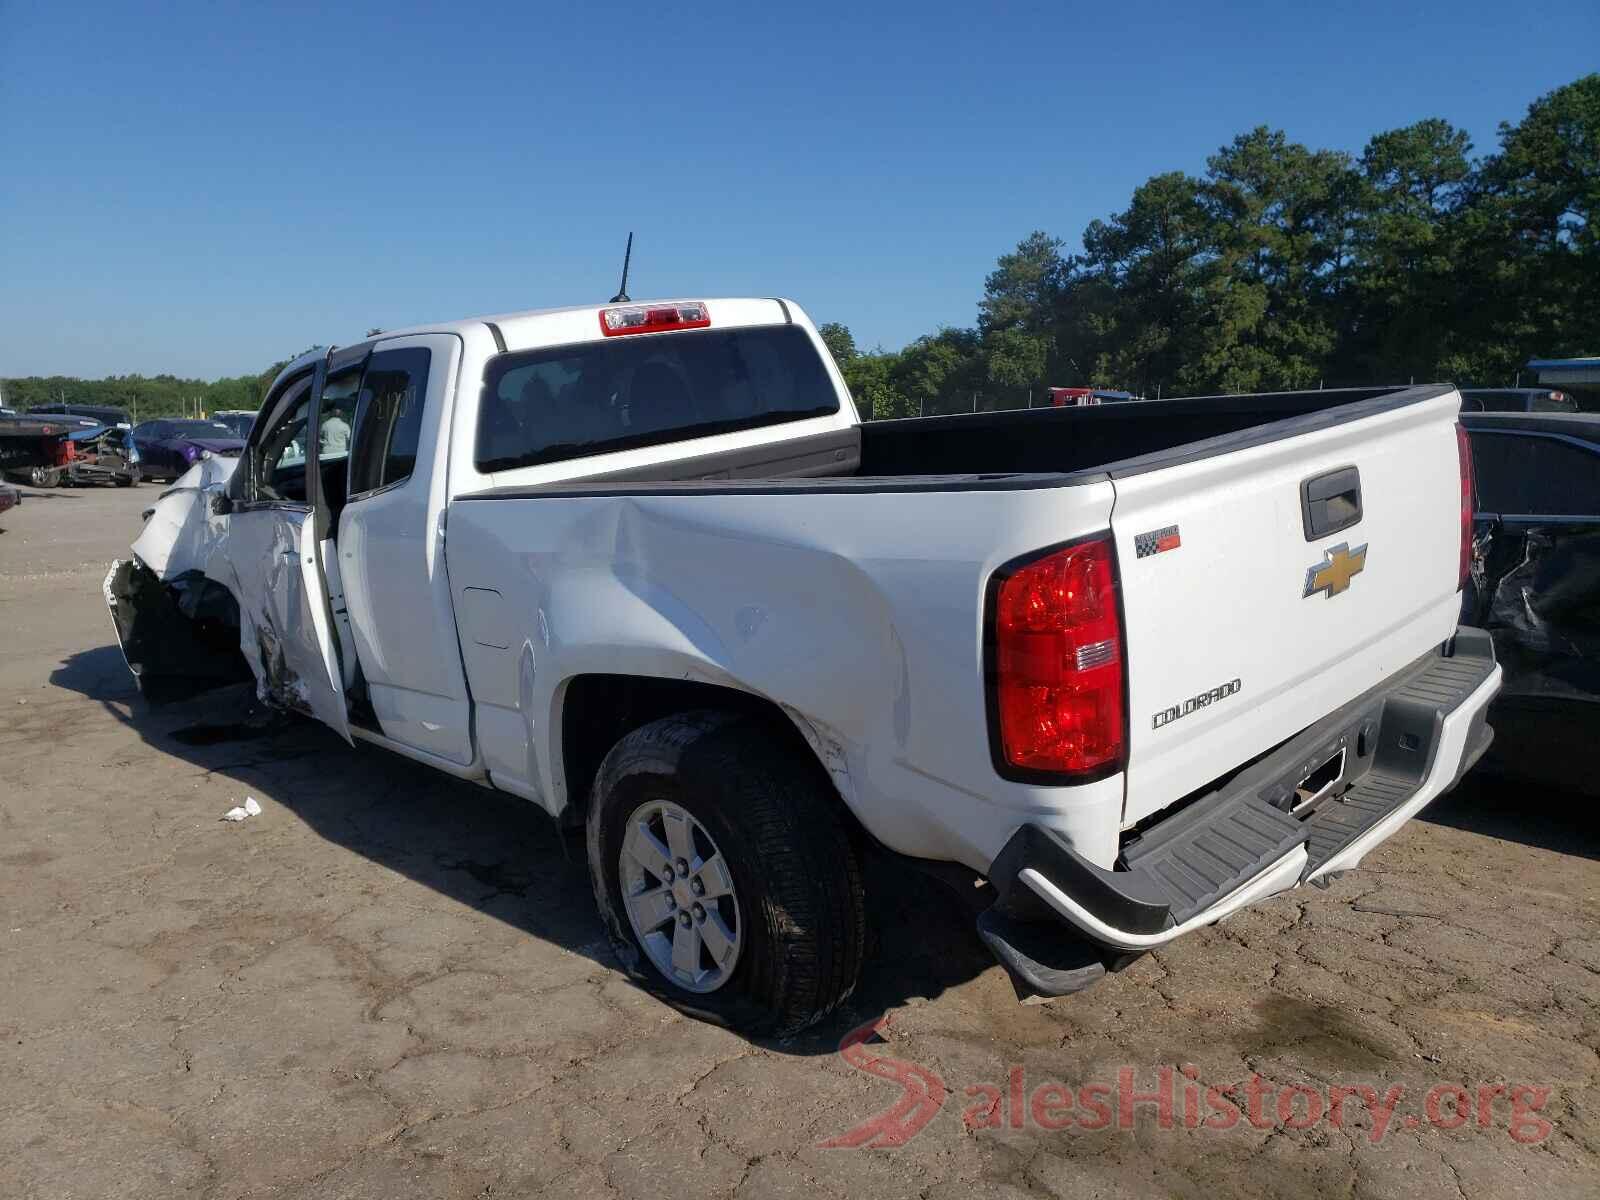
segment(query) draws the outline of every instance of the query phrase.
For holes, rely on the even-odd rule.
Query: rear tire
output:
[[[28,477],[30,485],[41,489],[58,487],[62,479],[62,471],[58,468],[50,468],[39,467],[30,469]]]
[[[815,761],[771,733],[760,721],[734,713],[694,712],[657,721],[625,736],[601,763],[585,824],[589,865],[597,902],[613,948],[627,973],[646,990],[690,1015],[710,1019],[753,1035],[789,1036],[825,1017],[851,993],[859,975],[865,940],[865,902],[860,866],[828,782]],[[737,949],[725,979],[708,991],[694,989],[668,977],[641,942],[623,888],[630,887],[637,913],[639,889],[659,891],[671,862],[648,866],[624,849],[637,815],[663,809],[685,812],[697,828],[696,845],[724,859],[731,878]],[[654,940],[674,927],[669,916]],[[692,862],[687,883],[700,882]]]

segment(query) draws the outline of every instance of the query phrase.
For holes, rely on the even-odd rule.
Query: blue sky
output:
[[[1480,152],[1539,95],[1596,67],[1600,6],[1592,0],[1542,3],[1092,4],[561,4],[40,4],[0,2],[0,375],[148,373],[212,376],[252,372],[311,343],[357,340],[366,328],[610,298],[627,229],[637,231],[632,295],[789,294],[819,320],[845,321],[861,345],[895,347],[942,324],[969,324],[993,260],[1036,227],[1076,243],[1087,221],[1123,207],[1133,186],[1160,170],[1202,170],[1205,157],[1237,133],[1266,122],[1313,146],[1357,150],[1373,132],[1437,114],[1469,130]]]

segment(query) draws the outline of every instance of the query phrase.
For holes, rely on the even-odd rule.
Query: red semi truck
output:
[[[1136,397],[1127,392],[1085,387],[1054,387],[1047,389],[1052,407],[1098,405],[1104,403],[1131,402]]]

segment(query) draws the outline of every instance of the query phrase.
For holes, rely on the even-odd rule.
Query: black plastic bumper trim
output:
[[[992,862],[989,877],[997,891],[996,907],[1023,908],[1016,895],[1021,871],[1033,868],[1108,925],[1131,933],[1157,933],[1171,925],[1170,905],[1142,875],[1134,872],[1112,872],[1097,866],[1079,854],[1056,833],[1036,824],[1025,824],[1016,831]]]
[[[1001,911],[998,905],[979,914],[976,923],[980,938],[1006,970],[1020,999],[1027,999],[1033,996],[1058,997],[1082,991],[1106,975],[1105,950],[1085,940],[1063,940],[1058,923],[1020,920]]]

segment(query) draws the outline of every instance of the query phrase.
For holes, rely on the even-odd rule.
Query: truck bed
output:
[[[1450,385],[1439,384],[1410,387],[1319,390],[1248,395],[1198,397],[1087,407],[1044,408],[864,423],[858,474],[871,477],[1020,473],[1060,473],[1118,477],[1303,433],[1442,394]]]
[[[711,453],[558,483],[496,488],[476,495],[585,494],[607,491],[697,490],[698,486],[881,489],[888,480],[896,487],[941,490],[1051,486],[1132,475],[1317,430],[1445,394],[1450,384],[1317,390],[1247,395],[1196,397],[1089,407],[1046,408],[868,422],[855,428],[736,451]]]
[[[55,465],[61,442],[71,428],[59,421],[25,415],[17,416],[0,416],[0,470],[15,471]]]
[[[454,497],[448,548],[452,586],[493,592],[510,628],[463,626],[464,653],[491,771],[499,781],[525,739],[521,700],[495,646],[591,644],[614,636],[674,644],[672,654],[655,654],[648,669],[778,696],[863,760],[853,779],[859,814],[879,839],[908,853],[986,866],[1005,827],[954,794],[1020,809],[1054,803],[1038,785],[1002,777],[972,747],[988,741],[984,686],[985,587],[1011,562],[1109,529],[1118,551],[1127,660],[1128,760],[1122,776],[1080,785],[1053,818],[1057,828],[1104,865],[1116,856],[1115,826],[1132,826],[1304,729],[1451,637],[1457,617],[1457,450],[1450,385],[1175,400],[894,421],[623,473],[467,492]],[[1360,468],[1356,518],[1320,532],[1302,528],[1302,483],[1354,472]],[[1332,603],[1308,582],[1336,551],[1359,580]],[[1181,526],[1181,551],[1146,555],[1139,543]],[[630,652],[614,645],[586,669],[617,671]],[[955,825],[963,822],[952,841],[931,845],[923,832]],[[1114,824],[1093,810],[1116,809]]]

